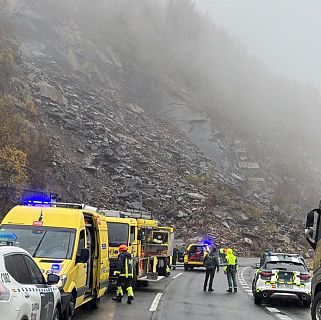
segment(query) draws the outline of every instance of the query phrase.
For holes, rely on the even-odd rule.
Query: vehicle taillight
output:
[[[312,277],[308,274],[301,274],[297,276],[299,277],[297,278],[300,278],[300,280],[306,281],[310,279]]]
[[[265,271],[261,271],[260,273],[261,277],[268,278],[274,276],[275,274],[271,272]]]
[[[9,301],[11,293],[10,290],[5,287],[4,284],[0,283],[0,301]]]

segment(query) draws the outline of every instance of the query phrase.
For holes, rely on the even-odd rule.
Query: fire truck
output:
[[[128,251],[132,254],[134,261],[134,283],[147,287],[149,282],[158,281],[169,275],[169,270],[173,248],[174,234],[174,229],[170,227],[160,227],[157,220],[154,220],[151,213],[132,211],[124,211],[102,210],[100,213],[106,217],[108,228],[109,253],[110,265],[110,274],[109,279],[111,284],[115,283],[117,278],[114,272],[117,265],[118,251],[118,246],[125,243],[128,247]]]

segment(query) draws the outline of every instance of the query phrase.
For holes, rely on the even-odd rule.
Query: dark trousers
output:
[[[173,270],[176,270],[177,256],[174,256],[173,254],[172,261],[172,266]]]
[[[225,263],[225,253],[219,253],[220,261],[220,263]]]
[[[116,283],[117,291],[116,289],[117,296],[121,296],[122,298],[123,294],[122,285],[124,285],[125,290],[126,290],[129,297],[133,297],[133,290],[132,286],[133,278],[131,277],[126,278],[125,276],[119,276]]]
[[[229,289],[232,289],[234,286],[234,289],[237,288],[236,273],[236,269],[234,268],[228,268],[227,271],[227,277]]]
[[[212,289],[214,276],[215,274],[215,269],[206,269],[206,272],[204,284],[204,289],[208,288],[207,287],[208,281],[209,279],[209,289]]]

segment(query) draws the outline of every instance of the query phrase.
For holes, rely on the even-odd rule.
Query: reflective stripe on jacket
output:
[[[115,273],[116,274],[120,275],[118,276],[127,277],[125,278],[133,277],[133,262],[131,254],[127,252],[122,252],[118,257],[117,265]]]

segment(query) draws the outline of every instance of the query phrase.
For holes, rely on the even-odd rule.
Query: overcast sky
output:
[[[308,82],[321,89],[321,0],[196,0],[199,6],[210,13],[217,24],[224,27],[249,53],[255,56],[272,69],[289,78]]]

